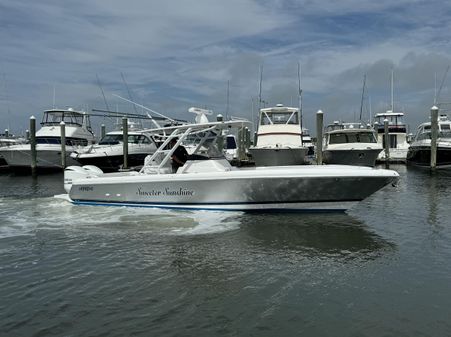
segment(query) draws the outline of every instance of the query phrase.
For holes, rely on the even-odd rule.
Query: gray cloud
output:
[[[95,80],[98,73],[110,105],[130,110],[131,106],[112,97],[112,93],[128,96],[120,75],[124,73],[135,100],[163,112],[179,117],[193,118],[185,112],[192,105],[204,106],[222,113],[226,110],[226,82],[230,80],[230,110],[236,115],[250,117],[252,102],[258,95],[259,66],[264,66],[263,98],[271,104],[297,105],[297,62],[302,62],[306,123],[313,129],[315,110],[324,109],[327,120],[342,119],[351,120],[359,109],[363,74],[367,74],[367,85],[374,112],[386,110],[390,99],[389,79],[391,67],[395,70],[396,105],[405,109],[412,126],[424,120],[433,99],[434,72],[440,77],[450,62],[449,17],[451,6],[445,3],[417,1],[317,1],[169,1],[65,1],[64,5],[57,1],[4,1],[0,5],[0,40],[2,47],[0,70],[6,76],[0,94],[0,128],[8,123],[17,130],[25,130],[30,114],[40,115],[42,110],[51,106],[55,85],[57,106],[104,107],[103,98]],[[450,96],[446,86],[441,98]]]

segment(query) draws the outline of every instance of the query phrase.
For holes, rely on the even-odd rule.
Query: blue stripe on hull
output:
[[[199,205],[199,207],[191,207],[175,204],[165,204],[143,203],[123,203],[119,202],[115,203],[73,200],[72,203],[78,205],[101,206],[126,207],[151,208],[169,209],[188,210],[199,210],[222,211],[237,211],[253,213],[260,212],[276,212],[280,213],[287,212],[314,213],[341,213],[346,211],[347,209],[306,208],[307,209],[293,208],[268,208],[254,209],[232,208],[201,207],[202,205],[206,206],[211,205],[217,205],[215,204],[190,204],[193,205]],[[232,205],[237,205],[258,204],[256,203],[243,203],[239,204],[229,204]],[[350,202],[355,202],[354,200]]]

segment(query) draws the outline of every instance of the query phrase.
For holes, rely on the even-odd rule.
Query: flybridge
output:
[[[90,130],[90,125],[89,116],[86,112],[80,111],[76,111],[70,108],[68,109],[53,109],[44,111],[43,118],[41,124],[42,126],[46,126],[59,125],[62,121],[67,125],[85,126]]]
[[[285,107],[281,104],[277,104],[276,107],[269,108],[265,108],[260,110],[261,114],[260,125],[288,124],[299,124],[299,111],[297,108]]]

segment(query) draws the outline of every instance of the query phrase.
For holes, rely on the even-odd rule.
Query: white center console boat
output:
[[[211,148],[209,152],[213,155],[216,141],[215,137],[224,129],[231,127],[244,127],[249,122],[239,121],[229,121],[187,125],[166,128],[170,135],[154,154],[146,159],[145,164],[140,172],[103,173],[100,169],[92,166],[78,167],[69,167],[65,170],[64,185],[68,195],[64,197],[74,204],[89,205],[108,205],[192,209],[255,211],[259,210],[294,211],[344,211],[353,204],[364,199],[388,184],[395,182],[399,176],[395,171],[362,167],[331,165],[319,166],[313,165],[289,166],[251,167],[242,168],[234,167],[218,152],[218,157],[212,156],[205,160],[189,160],[173,174],[169,163],[173,152],[191,134],[205,135],[193,154],[198,152],[202,146]],[[174,137],[179,139],[173,148],[168,151],[167,146]]]

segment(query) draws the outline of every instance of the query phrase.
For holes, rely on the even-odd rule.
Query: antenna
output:
[[[125,78],[122,72],[121,71],[121,76],[128,93],[129,98],[132,102],[133,100],[133,99],[127,83],[125,80]],[[133,107],[136,114],[138,114],[137,110],[135,105],[133,103]]]
[[[434,75],[434,106],[438,105],[437,104],[437,72],[435,72]]]
[[[366,74],[364,74],[363,83],[362,93],[361,100],[360,111],[360,115],[359,119],[361,123],[362,120],[362,116],[363,106],[365,92],[366,80]]]
[[[7,126],[9,131],[11,131],[10,122],[10,111],[9,98],[6,78],[6,74],[7,73],[3,72],[3,78],[5,95],[5,99],[7,103]]]
[[[394,70],[392,67],[391,72],[391,111],[394,112]]]
[[[259,90],[259,109],[261,109],[262,97],[262,83],[263,69],[263,65],[260,65],[260,73]]]
[[[228,79],[227,84],[227,94],[226,111],[225,118],[226,122],[228,120],[229,108],[229,86],[230,82]]]
[[[303,108],[302,104],[303,102],[302,97],[301,78],[301,66],[299,61],[298,63],[298,85],[299,111],[300,117],[301,137],[301,146],[303,146]]]
[[[173,119],[157,112],[153,110],[142,105],[127,99],[115,94],[112,95],[128,102],[133,104],[144,109],[153,113],[170,121],[175,123],[177,121]]]
[[[53,84],[53,109],[55,109],[56,93],[55,84]]]
[[[442,81],[437,94],[435,99],[437,100],[439,97],[444,83],[448,72],[450,67],[449,65],[448,65],[445,72],[443,77],[442,80]]]
[[[99,79],[98,75],[96,73],[97,82],[100,89],[101,90],[105,105],[106,105],[107,110],[111,110],[110,109],[107,102],[104,92]]]

